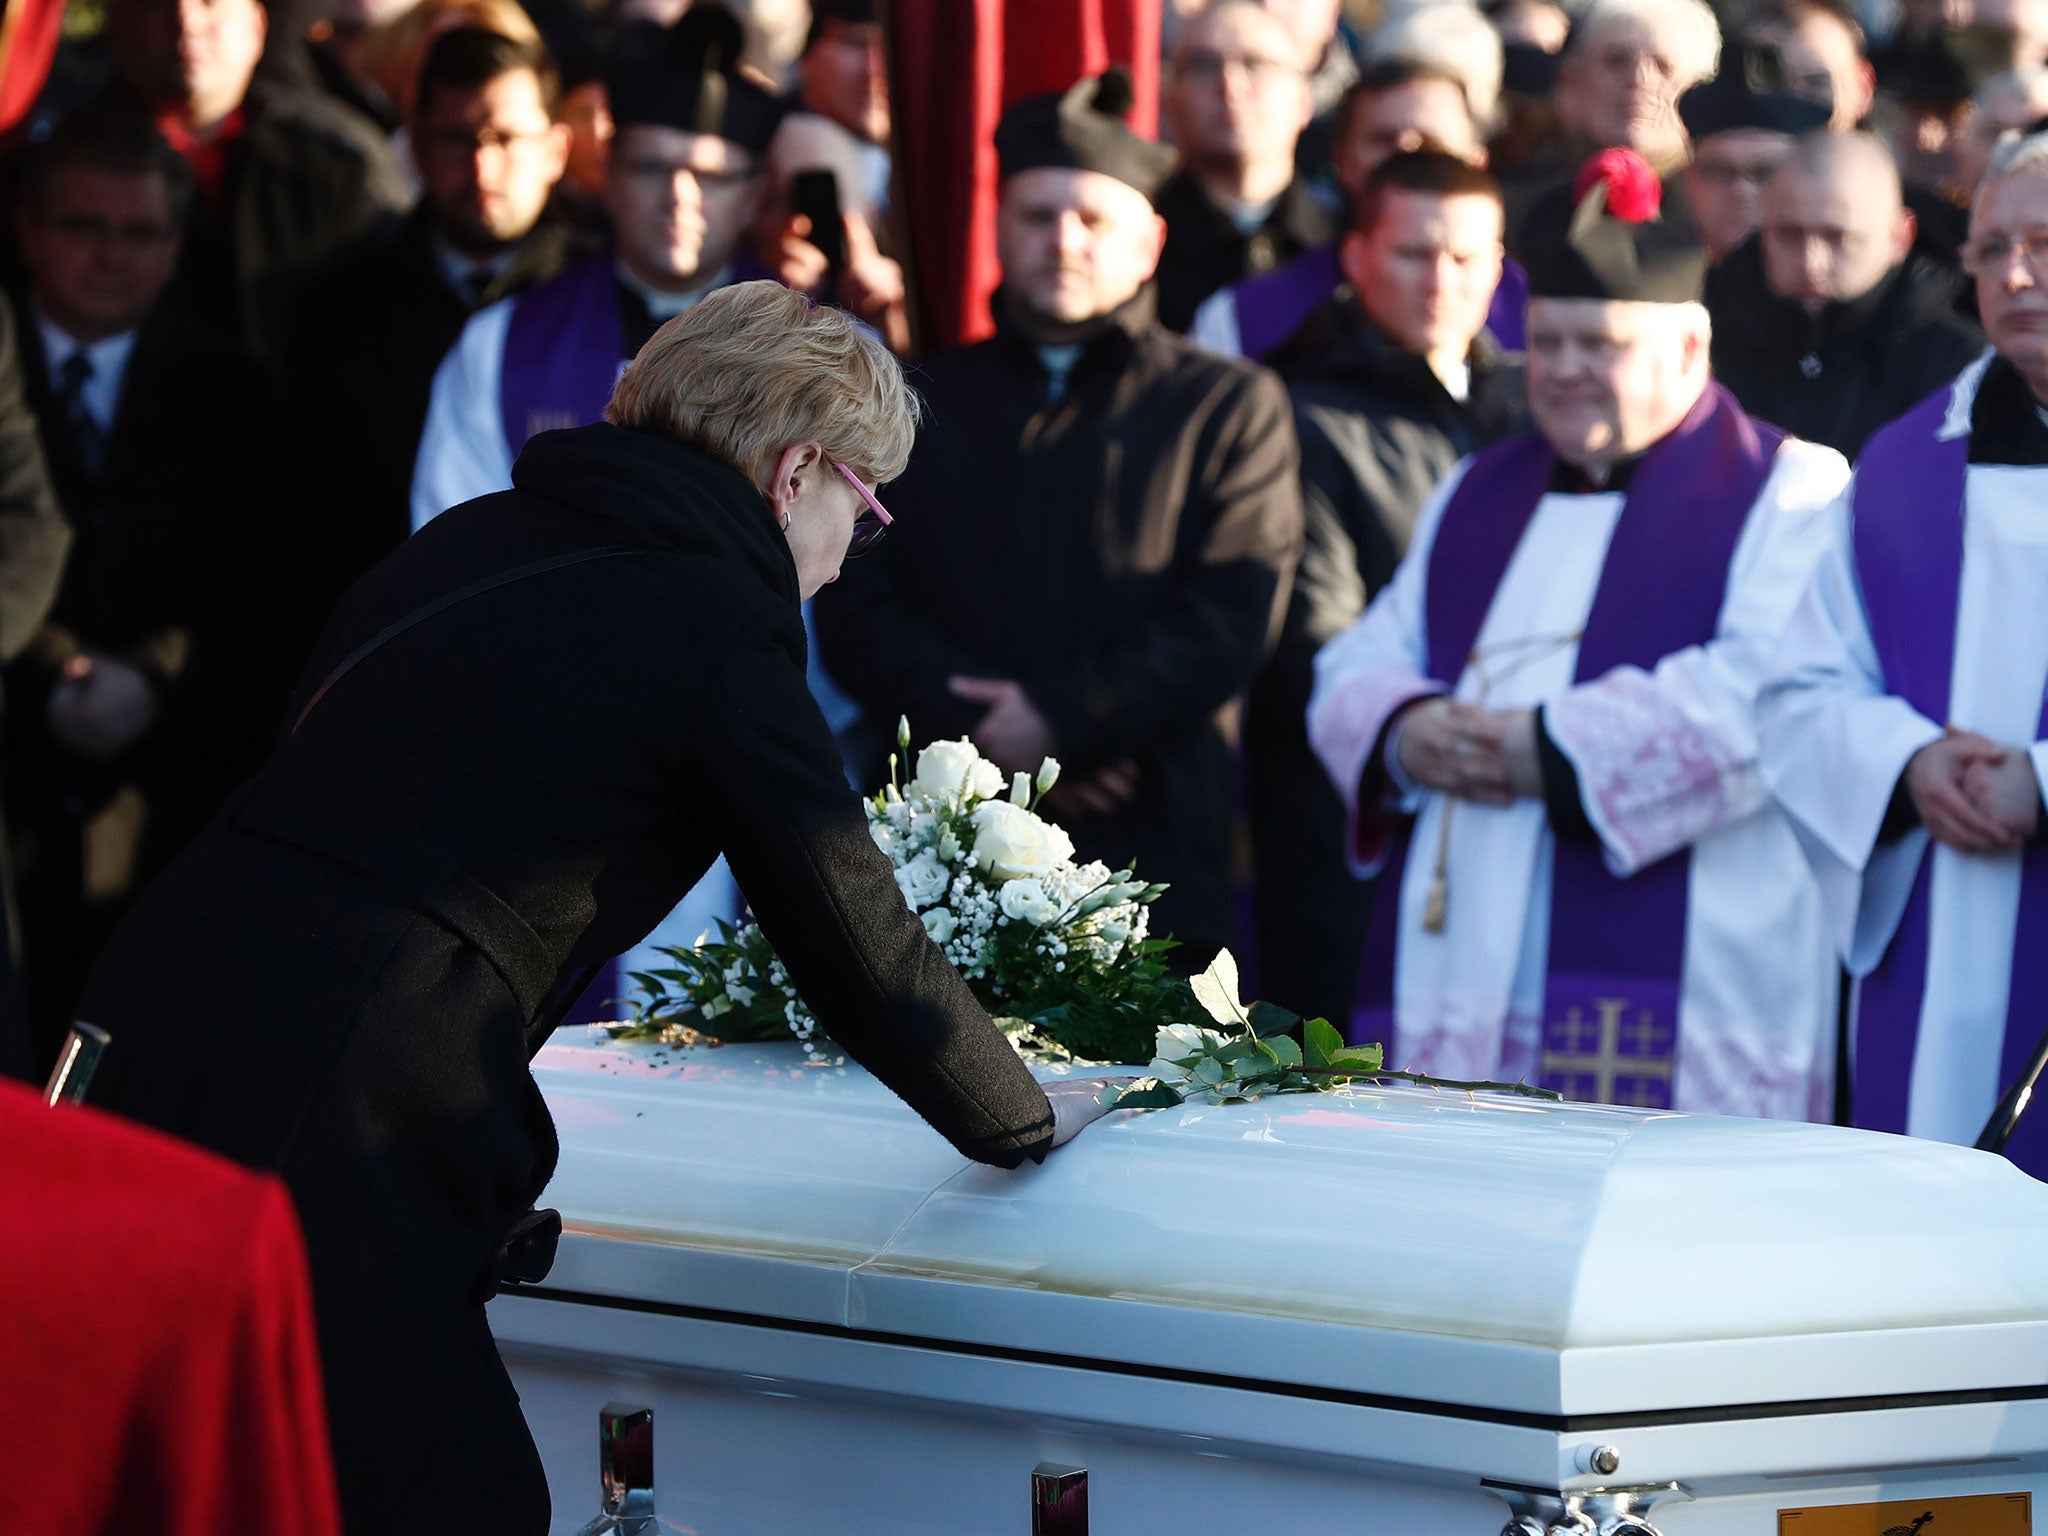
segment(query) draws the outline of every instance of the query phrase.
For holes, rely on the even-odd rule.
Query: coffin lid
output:
[[[559,1207],[570,1230],[548,1288],[635,1304],[693,1309],[1294,1388],[1571,1417],[2023,1387],[2048,1379],[2048,1190],[1996,1156],[1944,1145],[1826,1127],[1566,1105],[1395,1086],[1115,1116],[1037,1165],[1011,1173],[968,1164],[860,1068],[805,1066],[795,1045],[682,1050],[564,1041],[534,1063],[561,1132],[562,1161],[544,1202]]]

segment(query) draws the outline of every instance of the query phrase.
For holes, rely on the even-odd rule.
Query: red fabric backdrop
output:
[[[44,1107],[39,1096],[0,1078],[0,1529],[21,1536],[340,1536],[305,1259],[295,1215],[281,1183],[90,1109]]]
[[[5,0],[4,12],[0,12],[0,134],[14,128],[32,106],[47,77],[60,37],[66,0]]]
[[[890,0],[888,13],[898,175],[899,228],[907,229],[919,345],[926,350],[982,338],[992,329],[987,303],[998,277],[994,237],[996,165],[991,137],[1003,107],[1025,96],[1064,88],[1117,62],[1131,69],[1136,99],[1130,120],[1138,132],[1156,134],[1162,0]]]

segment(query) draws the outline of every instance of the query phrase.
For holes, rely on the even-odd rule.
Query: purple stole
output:
[[[539,432],[589,424],[602,418],[625,356],[613,255],[607,248],[516,297],[506,337],[500,388],[501,417],[508,447],[515,459],[526,441]]]
[[[1555,846],[1540,1082],[1575,1099],[1666,1108],[1671,1104],[1689,888],[1689,851],[1681,850],[1624,880],[1607,871],[1598,841],[1558,838]],[[1666,655],[1713,639],[1725,599],[1729,564],[1785,434],[1745,416],[1722,387],[1712,383],[1683,421],[1646,453],[1629,484],[1579,645],[1574,680],[1589,682],[1624,664],[1650,670]],[[1478,454],[1444,509],[1426,580],[1427,675],[1454,690],[1506,570],[1556,469],[1556,454],[1539,434],[1496,443]],[[1402,881],[1412,826],[1395,832],[1367,946],[1355,1040],[1384,1038],[1390,1027]]]
[[[1853,504],[1853,551],[1868,624],[1887,689],[1934,723],[1948,722],[1964,545],[1969,437],[1937,440],[1952,398],[1950,384],[1870,439],[1858,461]],[[1862,983],[1858,1003],[1853,1089],[1854,1120],[1859,1127],[1904,1133],[1927,969],[1933,854],[1923,856],[1904,915],[1880,964]],[[2023,849],[2021,891],[1999,1078],[2001,1092],[2018,1078],[2048,1022],[2048,843],[2038,836]],[[2034,1177],[2048,1176],[2048,1111],[2038,1104],[2020,1123],[2005,1154]],[[2048,737],[2048,700],[2035,738]]]

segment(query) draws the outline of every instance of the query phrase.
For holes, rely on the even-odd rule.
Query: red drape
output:
[[[898,223],[908,236],[920,346],[927,350],[981,338],[991,331],[987,300],[999,277],[993,236],[997,167],[991,138],[1003,107],[1027,95],[1060,90],[1117,62],[1131,69],[1136,99],[1130,122],[1141,133],[1156,134],[1162,0],[889,0],[890,70],[896,128]]]
[[[26,114],[45,84],[60,37],[66,0],[5,0],[4,12],[0,12],[0,135],[14,128]]]
[[[0,1079],[0,1514],[0,1525],[12,1536],[340,1536],[305,1257],[291,1203],[281,1183],[89,1109],[47,1109],[36,1094]]]

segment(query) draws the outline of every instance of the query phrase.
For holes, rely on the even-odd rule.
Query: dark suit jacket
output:
[[[307,606],[321,623],[342,592],[410,533],[409,486],[436,370],[475,309],[521,290],[558,272],[578,247],[568,220],[547,217],[478,300],[470,301],[448,287],[434,254],[432,221],[421,208],[395,229],[378,231],[340,250],[303,292],[284,358],[293,427],[307,460],[321,462],[321,474],[305,488],[308,525]]]
[[[259,759],[289,683],[274,672],[273,548],[290,542],[260,514],[276,487],[269,454],[276,437],[269,392],[260,371],[239,350],[173,311],[161,307],[136,334],[99,478],[88,478],[53,390],[38,327],[23,324],[23,370],[48,462],[75,534],[71,558],[51,616],[7,674],[16,703],[6,746],[5,800],[24,892],[28,971],[48,1057],[69,1018],[93,947],[122,902],[162,869]],[[152,729],[125,753],[103,764],[80,758],[51,738],[45,722],[48,695],[65,662],[85,648],[111,654],[138,666],[155,684],[158,712]],[[80,909],[88,889],[101,916],[87,923]],[[84,831],[118,797],[126,809]]]

